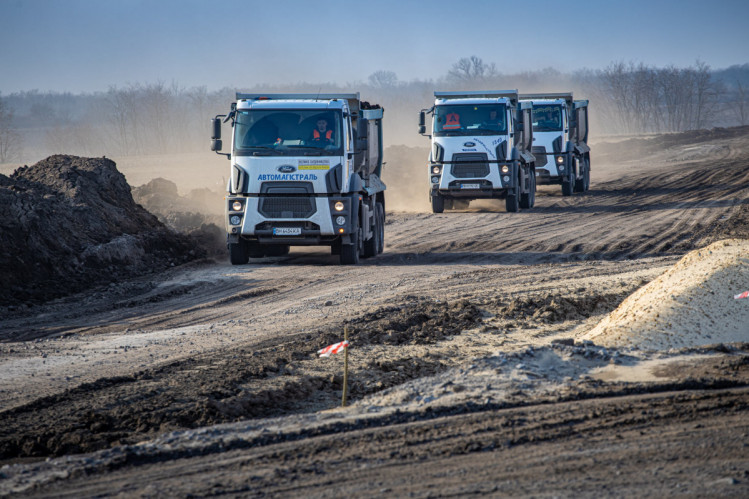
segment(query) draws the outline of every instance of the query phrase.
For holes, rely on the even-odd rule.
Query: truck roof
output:
[[[346,101],[342,100],[322,100],[318,101],[300,100],[246,100],[242,99],[237,102],[237,109],[327,109],[342,109]]]
[[[477,104],[495,102],[517,102],[518,98],[518,90],[491,90],[489,91],[461,91],[441,92],[435,91],[434,95],[436,99],[436,104],[444,103],[449,100],[453,103]]]
[[[343,107],[343,102],[347,102],[352,112],[358,113],[360,105],[360,98],[359,93],[338,93],[334,94],[310,93],[244,93],[236,92],[237,106],[240,109],[259,108],[288,108],[301,109],[308,108],[312,109],[319,108],[330,108],[339,109]]]
[[[520,100],[531,100],[535,101],[538,100],[563,100],[571,103],[573,99],[573,92],[563,92],[561,93],[536,93],[520,94],[519,97]]]

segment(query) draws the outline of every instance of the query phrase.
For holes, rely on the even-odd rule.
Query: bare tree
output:
[[[485,64],[481,58],[474,55],[466,58],[462,58],[456,62],[448,72],[447,79],[456,83],[470,83],[484,80],[490,78],[496,77],[498,74],[494,63],[489,64]]]
[[[397,85],[398,79],[396,73],[392,71],[380,70],[369,75],[368,79],[369,83],[372,87],[380,89],[391,88]]]
[[[21,136],[13,126],[14,114],[13,110],[8,107],[4,100],[0,96],[0,163],[6,163],[20,159],[21,151]]]

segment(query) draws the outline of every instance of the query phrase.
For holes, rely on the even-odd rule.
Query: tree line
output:
[[[401,81],[395,72],[384,70],[375,71],[364,81],[341,84],[302,83],[265,85],[243,88],[226,88],[209,92],[206,86],[188,88],[162,82],[113,86],[104,92],[78,94],[30,91],[0,96],[0,163],[37,160],[55,152],[91,156],[123,156],[205,151],[208,147],[209,119],[228,110],[236,92],[360,92],[363,99],[381,104],[386,110],[385,141],[389,144],[424,145],[415,131],[418,110],[431,106],[434,90],[518,89],[522,92],[553,92],[574,91],[575,97],[591,100],[591,132],[598,135],[672,132],[720,126],[748,125],[749,121],[749,63],[716,71],[700,60],[690,67],[656,67],[633,63],[615,62],[603,69],[562,73],[552,68],[509,74],[499,73],[494,63],[487,63],[477,56],[459,58],[444,76],[435,80]]]

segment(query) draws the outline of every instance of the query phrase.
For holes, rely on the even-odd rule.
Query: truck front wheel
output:
[[[536,180],[534,171],[530,171],[529,180],[529,189],[527,193],[521,194],[520,199],[520,208],[527,209],[532,208],[535,204]]]
[[[432,209],[433,213],[443,213],[445,206],[445,200],[440,194],[435,192],[431,196],[431,201]]]
[[[366,258],[372,257],[377,255],[380,244],[380,224],[377,209],[375,208],[374,216],[373,217],[374,221],[374,225],[370,239],[364,241],[363,246],[363,257]]]
[[[354,265],[359,263],[359,238],[360,232],[358,228],[350,235],[351,242],[348,244],[342,244],[340,252],[340,263],[346,265]]]
[[[518,212],[520,208],[519,199],[520,186],[519,182],[515,185],[514,193],[508,193],[505,200],[506,202],[506,212]]]
[[[241,239],[236,243],[229,243],[228,246],[229,251],[230,261],[232,265],[240,265],[247,264],[249,260],[249,254],[247,242]]]
[[[571,179],[565,178],[562,182],[562,195],[565,196],[571,196],[573,193],[573,186],[574,188],[573,182]]]

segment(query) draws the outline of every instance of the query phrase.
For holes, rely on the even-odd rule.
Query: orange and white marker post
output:
[[[346,406],[348,375],[348,349],[349,345],[348,338],[348,327],[344,325],[344,341],[330,345],[318,351],[319,357],[328,357],[341,351],[344,351],[344,371],[343,384],[342,407]]]
[[[346,345],[344,348],[344,373],[343,382],[342,403],[342,407],[346,407],[347,392],[348,376],[348,327],[344,325],[344,342]]]
[[[746,292],[743,292],[734,296],[734,299],[738,299],[749,298],[749,291],[744,291]]]

